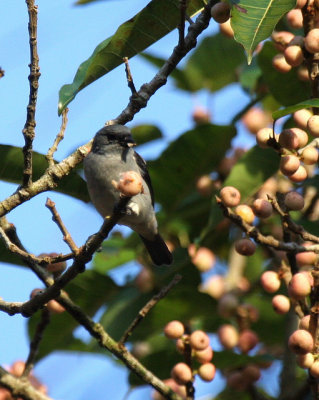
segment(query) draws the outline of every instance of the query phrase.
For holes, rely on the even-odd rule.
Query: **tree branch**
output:
[[[37,7],[34,2],[34,0],[25,0],[28,8],[29,21],[28,25],[30,49],[30,74],[28,78],[30,83],[29,102],[27,108],[27,116],[25,125],[23,131],[25,141],[25,145],[23,149],[24,159],[23,181],[22,185],[25,189],[30,186],[32,182],[32,146],[35,135],[35,129],[36,123],[35,118],[38,87],[38,83],[40,75],[39,60],[37,49]]]

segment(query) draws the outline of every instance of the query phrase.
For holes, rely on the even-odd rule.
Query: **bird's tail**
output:
[[[146,239],[146,238],[140,235],[141,238],[154,264],[158,266],[163,265],[170,265],[173,261],[173,257],[166,244],[162,237],[158,234],[157,233],[153,240]]]

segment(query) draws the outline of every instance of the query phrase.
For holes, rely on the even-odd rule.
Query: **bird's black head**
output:
[[[112,144],[119,144],[124,147],[129,147],[135,144],[130,131],[126,126],[120,125],[108,125],[99,130],[96,134],[94,138],[92,147],[93,151],[98,149],[104,146]]]

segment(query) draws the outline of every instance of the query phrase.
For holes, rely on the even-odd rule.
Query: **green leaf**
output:
[[[89,316],[93,316],[105,302],[114,296],[118,289],[117,285],[108,277],[92,270],[89,270],[84,273],[79,275],[67,285],[66,290],[72,300],[86,312]],[[40,359],[54,351],[60,350],[79,351],[88,351],[86,344],[73,336],[74,329],[77,327],[77,322],[66,312],[59,314],[52,314],[51,321],[45,331],[44,338],[41,343],[39,350],[38,359]],[[29,337],[32,338],[40,318],[40,313],[38,312],[29,319],[28,324]]]
[[[294,68],[287,73],[281,73],[274,69],[272,65],[272,58],[278,53],[274,47],[273,43],[269,42],[265,43],[261,52],[257,56],[258,64],[262,71],[262,76],[270,91],[274,98],[281,104],[285,106],[289,106],[304,101],[308,94],[310,95],[309,83],[300,81],[297,76],[296,68]]]
[[[0,155],[1,161],[0,180],[18,184],[22,183],[21,182],[23,172],[24,164],[22,148],[6,145],[0,145]],[[54,190],[76,198],[85,202],[89,202],[89,196],[87,190],[86,183],[74,170],[70,174],[62,179]],[[45,156],[37,152],[33,152],[33,176],[34,180],[39,179],[46,170],[48,166]]]
[[[177,27],[180,20],[180,13],[179,0],[168,0],[164,2],[161,0],[152,0],[146,7],[132,18],[121,25],[113,36],[106,39],[96,47],[91,57],[81,64],[75,76],[72,84],[64,85],[60,90],[58,111],[60,115],[65,108],[74,98],[79,91],[102,76],[106,74],[119,65],[123,63],[123,57],[130,58],[144,50]],[[186,14],[192,16],[204,6],[203,0],[189,0]]]
[[[314,107],[318,108],[319,106],[319,98],[314,98],[312,99],[306,100],[294,105],[276,111],[272,113],[272,116],[274,120],[276,120],[282,117],[293,113],[301,109]]]
[[[154,187],[156,200],[164,207],[166,211],[175,209],[194,188],[196,179],[202,175],[210,172],[216,168],[227,150],[229,149],[231,140],[236,135],[236,130],[234,126],[221,126],[209,124],[199,126],[192,130],[187,132],[182,135],[169,145],[167,149],[163,152],[158,160],[149,163],[149,169]]]
[[[234,31],[234,36],[235,40],[242,44],[247,54],[248,65],[250,64],[252,59],[253,53],[258,44],[263,40],[269,37],[274,29],[277,23],[285,13],[294,8],[296,4],[296,0],[257,0],[236,1],[232,0],[233,4],[231,14],[231,25]]]
[[[213,92],[218,90],[229,84],[238,80],[237,67],[243,63],[245,58],[241,48],[235,41],[231,40],[223,35],[219,33],[213,36],[204,38],[200,44],[190,57],[183,71],[187,82],[187,86],[183,87],[183,81],[177,82],[179,87],[186,90],[196,91],[205,88]],[[208,61],[213,59],[213,63]]]
[[[134,140],[138,145],[140,145],[157,139],[162,138],[162,131],[156,126],[149,124],[142,124],[140,125],[134,126],[131,130]]]

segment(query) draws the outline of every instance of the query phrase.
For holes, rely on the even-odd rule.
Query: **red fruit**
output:
[[[47,304],[47,309],[51,312],[55,314],[59,314],[64,312],[65,310],[66,309],[55,300],[50,300]]]
[[[278,273],[274,271],[265,271],[261,276],[261,284],[264,290],[269,293],[274,293],[278,290],[279,290],[281,283]]]
[[[247,205],[243,204],[239,205],[238,205],[235,210],[236,214],[242,218],[242,220],[249,224],[252,224],[255,218],[254,212],[253,212],[252,208]]]
[[[242,121],[245,126],[251,133],[256,134],[261,129],[266,127],[271,121],[271,120],[268,114],[267,114],[261,109],[257,107],[252,107],[243,115],[242,120]]]
[[[220,195],[221,199],[225,205],[225,206],[230,207],[234,207],[239,205],[241,196],[239,191],[235,188],[231,186],[227,186],[223,188],[222,188],[220,192]]]
[[[307,147],[302,151],[301,158],[302,156],[302,161],[307,165],[312,165],[317,163],[318,159],[318,152],[316,148],[314,147]]]
[[[295,173],[298,169],[300,165],[300,162],[298,157],[294,155],[285,155],[280,158],[280,170],[284,175],[289,176]]]
[[[297,192],[293,191],[286,193],[284,202],[286,206],[289,210],[298,211],[302,210],[304,206],[304,197]]]
[[[191,259],[192,263],[196,266],[199,271],[204,272],[205,272],[213,268],[216,262],[216,258],[213,252],[209,249],[205,247],[201,247],[197,249],[199,250],[195,250],[195,254],[193,255]],[[193,253],[193,248],[189,249],[189,253]],[[196,247],[194,245],[190,245],[189,247],[193,246]]]
[[[142,267],[139,273],[136,277],[134,281],[135,286],[138,288],[141,293],[146,293],[150,291],[154,288],[154,278],[152,273],[148,268]]]
[[[172,339],[177,339],[181,338],[184,333],[184,326],[180,321],[174,320],[166,324],[166,325],[164,328],[164,333],[167,338]]]
[[[272,301],[272,305],[275,312],[279,314],[284,314],[288,312],[290,308],[290,302],[289,298],[283,295],[277,295],[273,297]]]
[[[219,299],[218,306],[218,311],[221,316],[225,318],[229,318],[230,317],[236,312],[238,305],[238,298],[232,293],[226,293]]]
[[[302,368],[308,369],[311,368],[314,362],[314,357],[312,353],[307,353],[303,355],[297,355],[296,360],[298,365]]]
[[[213,351],[211,347],[212,346],[209,346],[203,350],[199,350],[195,352],[195,356],[198,362],[203,364],[211,361],[213,357]]]
[[[202,291],[206,293],[212,297],[216,299],[219,299],[225,292],[225,279],[223,276],[219,275],[214,275],[210,277],[209,277],[206,282],[204,282],[202,289]]]
[[[200,330],[195,330],[190,336],[190,343],[191,347],[195,350],[202,350],[206,349],[209,345],[209,338],[208,336],[204,331]]]
[[[216,372],[216,368],[214,364],[210,363],[205,363],[200,366],[198,370],[198,374],[203,381],[209,382],[213,380],[215,376]]]
[[[296,172],[293,174],[289,176],[289,179],[294,182],[299,183],[304,181],[307,177],[307,171],[304,166],[300,165]]]
[[[120,174],[120,178],[119,182],[112,181],[112,184],[120,191],[122,195],[127,196],[129,197],[134,196],[140,193],[143,193],[143,186],[142,179],[141,175],[134,171],[127,171],[125,172]]]
[[[301,29],[303,26],[303,18],[302,13],[300,9],[293,9],[288,12],[286,16],[288,24],[293,28],[296,29]]]
[[[307,129],[307,125],[309,118],[313,115],[311,111],[308,109],[302,109],[295,111],[293,114],[293,118],[298,127],[304,130]]]
[[[229,324],[224,324],[220,326],[218,330],[218,334],[219,340],[223,347],[227,349],[231,349],[235,347],[238,343],[239,335],[237,329],[233,326]]]
[[[315,53],[319,52],[319,29],[317,28],[310,30],[306,36],[304,41],[305,47],[310,53]]]
[[[229,20],[230,16],[230,8],[228,4],[224,2],[219,2],[212,6],[211,11],[211,15],[214,20],[218,23],[224,23]]]
[[[274,129],[265,127],[257,131],[256,136],[256,141],[260,148],[267,148],[269,147],[268,142],[270,138],[273,138],[273,130]]]
[[[66,268],[66,264],[65,260],[60,262],[49,264],[47,264],[46,267],[45,267],[48,272],[54,273],[59,272],[63,272]],[[55,252],[51,252],[53,253],[42,253],[37,257],[41,258],[48,257],[54,258],[52,257],[57,257],[59,254]]]
[[[197,180],[196,184],[196,188],[200,195],[207,197],[211,195],[213,191],[214,187],[214,183],[210,176],[208,175],[203,175]]]
[[[270,202],[264,199],[258,198],[253,203],[253,210],[255,215],[260,218],[267,218],[271,216],[273,211],[273,210],[272,206]]]
[[[313,337],[312,336],[308,331],[304,330],[298,329],[290,335],[288,343],[289,348],[295,353],[298,354],[305,354],[307,353],[312,352],[314,345]]]
[[[249,329],[245,329],[240,333],[238,341],[238,346],[240,350],[244,353],[246,353],[253,349],[257,344],[259,340],[257,334],[253,331]]]
[[[315,137],[319,137],[319,115],[314,115],[310,117],[307,122],[307,127],[311,135],[312,135]]]
[[[284,51],[284,56],[287,63],[293,67],[296,67],[302,64],[304,59],[303,53],[301,47],[297,45],[289,45]]]
[[[256,250],[256,246],[250,239],[244,238],[245,239],[240,239],[235,242],[235,248],[238,253],[245,256],[250,256],[254,254]]]
[[[192,376],[192,371],[189,366],[185,363],[180,363],[176,364],[171,371],[171,375],[174,380],[178,383],[181,384],[185,384],[190,381],[192,380],[193,374]]]
[[[298,300],[300,300],[309,295],[311,291],[311,286],[309,280],[305,274],[301,273],[295,273],[297,274],[293,275],[288,288],[289,295]]]
[[[319,378],[319,361],[316,361],[311,365],[310,370],[310,374],[315,378]]]
[[[292,68],[292,66],[288,64],[283,54],[280,53],[280,54],[275,55],[272,60],[272,64],[273,66],[278,72],[285,73],[289,72]]]
[[[192,118],[194,122],[198,125],[202,124],[206,124],[210,122],[211,120],[211,115],[208,110],[198,106],[196,106],[192,114]]]

